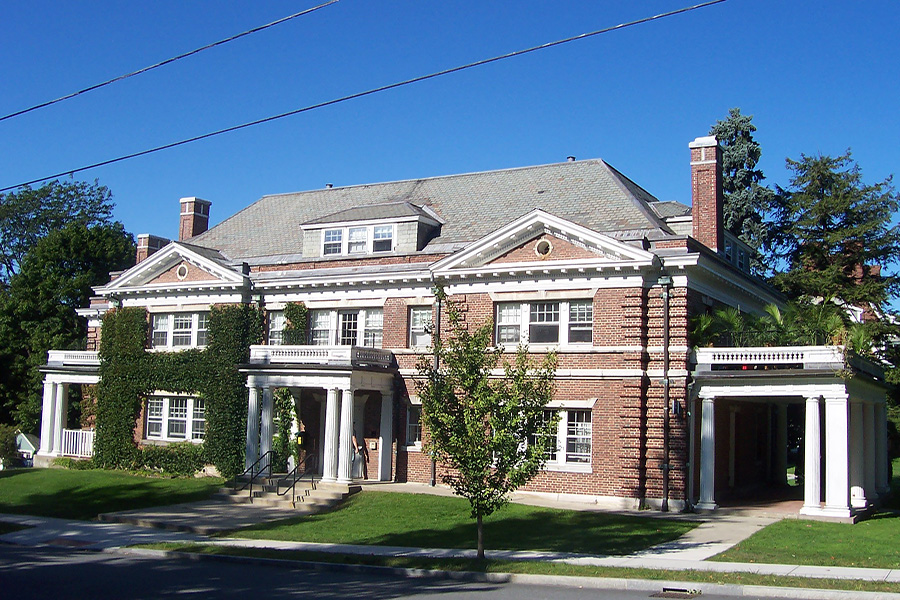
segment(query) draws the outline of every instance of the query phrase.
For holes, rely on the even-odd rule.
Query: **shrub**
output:
[[[12,426],[0,425],[0,460],[5,468],[12,468],[18,466],[19,463],[18,458],[17,439],[18,431]]]
[[[71,470],[88,470],[97,468],[97,466],[92,459],[76,459],[65,457],[60,457],[53,460],[53,465],[59,467]]]
[[[161,472],[173,475],[187,476],[192,475],[203,468],[205,464],[203,457],[202,446],[188,442],[182,442],[162,446],[150,445],[142,447],[136,461],[135,468]]]

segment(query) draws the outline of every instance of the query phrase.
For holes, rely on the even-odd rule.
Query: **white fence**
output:
[[[387,350],[366,347],[348,346],[276,346],[260,345],[251,347],[250,364],[315,364],[341,366],[354,366],[373,365],[388,367],[392,364],[393,354]]]
[[[62,433],[62,448],[61,452],[63,456],[85,458],[91,457],[93,453],[94,433],[94,429],[82,430],[72,430],[64,429]]]

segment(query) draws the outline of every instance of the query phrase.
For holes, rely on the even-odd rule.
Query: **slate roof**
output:
[[[659,202],[652,195],[600,159],[593,159],[503,170],[354,186],[327,188],[304,192],[266,196],[200,235],[190,239],[191,244],[216,249],[232,260],[299,254],[302,250],[303,232],[299,226],[341,214],[364,215],[368,218],[382,210],[379,206],[426,206],[444,220],[440,234],[423,251],[432,252],[435,247],[472,242],[537,208],[597,231],[621,239],[638,239],[646,235],[673,233],[650,206]]]
[[[380,219],[423,216],[430,219],[434,218],[426,210],[407,201],[402,202],[390,202],[376,205],[355,207],[309,221],[303,224],[310,225],[351,221],[360,221]]]
[[[676,201],[661,201],[650,204],[651,209],[661,218],[683,217],[691,215],[691,207]]]

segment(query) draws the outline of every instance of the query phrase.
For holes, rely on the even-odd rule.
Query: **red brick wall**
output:
[[[543,234],[522,244],[491,261],[490,264],[505,263],[530,262],[541,260],[560,260],[586,258],[598,258],[598,253],[596,253],[549,234]],[[540,255],[535,252],[536,243],[543,240],[548,241],[551,245],[551,251],[545,255]]]

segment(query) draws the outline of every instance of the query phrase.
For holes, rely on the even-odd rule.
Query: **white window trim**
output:
[[[432,335],[426,331],[429,324],[433,327],[433,308],[430,306],[410,306],[408,314],[407,341],[408,348],[427,348],[432,346]],[[418,311],[427,312],[429,318],[420,326],[414,326],[413,313]],[[428,336],[428,340],[427,344],[413,344],[413,337],[414,333]]]
[[[323,228],[321,236],[320,255],[324,257],[333,256],[359,256],[392,252],[396,249],[396,227],[394,223],[383,224],[357,225],[352,225],[337,227],[333,227]],[[374,249],[374,233],[376,228],[382,228],[385,227],[391,227],[391,248],[388,250],[381,250],[376,252]],[[350,229],[364,229],[366,233],[366,248],[364,252],[349,252]],[[341,231],[341,251],[338,253],[325,254],[326,238],[326,231]],[[335,244],[338,242],[326,242],[329,244]]]
[[[191,348],[201,348],[206,346],[206,344],[201,345],[198,343],[199,339],[199,323],[201,314],[206,315],[207,319],[206,324],[207,342],[208,342],[209,311],[202,311],[200,312],[179,312],[157,313],[150,313],[150,339],[151,351],[179,351]],[[189,344],[176,346],[173,344],[174,338],[174,321],[176,316],[191,316],[191,322],[190,334],[191,338]],[[154,333],[164,331],[161,329],[154,329],[154,323],[156,317],[166,316],[166,344],[154,344],[153,339]]]
[[[270,345],[275,345],[277,346],[284,345],[284,333],[286,326],[286,319],[284,315],[284,310],[271,310],[268,315],[267,342]],[[279,324],[281,328],[276,328],[272,326]],[[276,341],[273,344],[273,336]]]
[[[422,447],[421,439],[417,440],[412,443],[409,442],[409,429],[411,425],[410,417],[413,410],[417,410],[419,413],[419,429],[421,435],[421,404],[411,404],[407,408],[406,415],[405,432],[405,449],[408,451],[421,451]]]
[[[553,409],[548,407],[549,410],[555,410],[560,417],[559,419],[556,437],[557,448],[555,460],[546,462],[543,468],[546,471],[552,471],[582,473],[592,473],[592,458],[595,442],[594,437],[593,416],[593,412],[589,410],[590,422],[591,426],[590,431],[591,456],[587,463],[571,462],[566,462],[567,438],[567,428],[570,411],[580,411],[587,410],[582,408],[560,409]]]
[[[596,316],[593,312],[593,300],[589,298],[566,300],[538,300],[523,302],[497,302],[494,307],[495,322],[494,333],[498,345],[502,345],[499,341],[499,327],[514,325],[516,323],[501,323],[499,317],[499,308],[503,305],[519,305],[519,344],[528,344],[531,349],[572,348],[590,348],[594,346],[593,323]],[[529,332],[531,305],[536,303],[557,303],[559,307],[559,340],[554,343],[529,343]],[[592,308],[592,342],[569,342],[570,314],[569,306],[573,303],[590,303]]]
[[[144,439],[152,441],[177,442],[183,442],[188,441],[192,443],[198,444],[202,443],[205,437],[205,426],[204,429],[204,437],[193,439],[195,414],[195,408],[199,399],[192,397],[174,395],[168,396],[154,395],[147,398],[145,408],[146,413],[144,419]],[[171,437],[168,435],[169,427],[169,422],[170,404],[172,399],[187,400],[186,428],[185,437]],[[161,435],[150,435],[149,430],[149,424],[150,420],[149,411],[149,404],[151,400],[162,400]]]
[[[368,322],[367,314],[372,311],[380,311],[382,314],[381,343],[373,347],[379,348],[383,347],[384,326],[382,306],[356,309],[313,309],[309,312],[325,312],[329,314],[329,326],[327,343],[319,345],[336,346],[340,345],[341,314],[352,313],[357,313],[357,341],[355,346],[366,347],[365,342]],[[314,345],[312,337],[313,330],[312,327],[313,320],[311,315],[309,321],[310,325],[307,337],[308,344]]]

